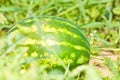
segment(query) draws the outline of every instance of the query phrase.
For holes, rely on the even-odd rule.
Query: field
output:
[[[0,80],[53,80],[120,80],[120,27],[120,0],[0,0]],[[64,74],[60,69],[52,70],[54,71],[50,71],[47,69],[51,66],[50,65],[45,63],[41,65],[39,61],[33,58],[31,58],[37,55],[36,53],[32,53],[32,49],[28,51],[31,52],[32,57],[29,56],[31,55],[23,55],[25,54],[27,49],[23,47],[21,48],[15,48],[16,44],[20,42],[21,38],[19,37],[19,33],[9,34],[15,29],[15,25],[18,25],[18,23],[23,21],[23,25],[24,23],[24,19],[31,17],[46,16],[51,16],[60,17],[65,19],[77,25],[85,34],[90,44],[90,57],[89,64],[82,65],[78,66],[72,70],[68,70],[70,65],[66,66]],[[27,29],[22,28],[20,25],[22,32],[31,32]],[[31,37],[35,36],[33,35],[35,34],[29,33],[25,33]],[[4,46],[6,46],[5,41],[9,41],[6,43],[11,45],[6,47]],[[17,36],[15,40],[11,40],[13,36]],[[10,35],[10,38],[5,37]],[[27,41],[31,43],[34,41]],[[13,54],[13,53],[17,53],[18,54]]]

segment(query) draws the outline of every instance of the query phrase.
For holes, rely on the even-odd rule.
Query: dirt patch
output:
[[[88,64],[95,66],[96,68],[100,73],[103,77],[107,77],[113,75],[109,68],[108,67],[105,63],[105,58],[109,58],[113,61],[118,61],[116,60],[120,59],[120,54],[113,54],[112,52],[106,51],[102,51],[101,50],[100,55],[92,57],[91,56],[90,63]]]

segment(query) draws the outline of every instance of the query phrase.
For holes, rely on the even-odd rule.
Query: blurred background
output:
[[[115,80],[120,80],[120,76],[119,78],[120,72],[120,62],[119,64],[120,56],[120,0],[0,0],[0,38],[2,38],[8,30],[9,31],[12,27],[12,26],[18,22],[19,22],[26,18],[30,17],[34,15],[39,16],[45,15],[49,15],[61,17],[67,19],[72,22],[73,22],[78,25],[84,31],[87,36],[91,46],[91,56],[90,65],[93,65],[100,73],[104,80]],[[114,73],[114,77],[111,79],[111,74],[113,75]]]

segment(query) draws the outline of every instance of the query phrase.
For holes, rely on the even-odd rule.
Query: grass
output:
[[[99,67],[93,64],[94,67],[92,67],[91,66],[92,64],[84,66],[84,65],[79,67],[72,71],[68,71],[66,67],[66,72],[64,75],[58,70],[48,73],[46,71],[48,65],[39,66],[38,64],[34,63],[32,64],[34,64],[31,70],[24,70],[19,71],[19,67],[20,66],[16,65],[19,60],[19,56],[23,54],[15,55],[16,57],[14,57],[11,55],[6,56],[6,54],[1,53],[3,51],[0,51],[1,59],[0,60],[1,61],[0,70],[2,70],[0,73],[0,79],[3,80],[11,79],[12,80],[39,80],[39,75],[37,74],[41,74],[41,80],[46,80],[46,76],[50,79],[57,80],[58,76],[61,80],[82,80],[82,77],[77,75],[83,71],[81,70],[86,70],[87,72],[86,73],[88,74],[86,78],[83,79],[88,80],[103,80],[120,80],[120,71],[119,66],[120,66],[119,62],[120,46],[120,7],[120,1],[118,0],[0,0],[0,40],[2,40],[4,35],[16,24],[24,19],[32,16],[36,16],[49,15],[62,17],[67,19],[75,23],[80,26],[87,36],[89,40],[91,47],[91,59],[95,59],[96,57],[99,62],[103,57],[102,62],[98,65],[100,65],[104,64],[104,66],[108,66],[107,67],[111,73],[109,76],[105,76],[100,73],[99,73],[95,71],[99,71],[97,69],[94,71],[95,66],[97,68]],[[105,55],[109,55],[108,53],[109,51],[112,55],[116,55],[119,57],[115,61],[102,56],[99,59],[98,56],[103,55],[101,52],[102,51],[106,52]],[[54,76],[58,71],[60,74]],[[16,66],[15,70],[12,66]],[[91,69],[90,71],[88,67],[91,67]],[[13,64],[12,61],[16,61]],[[20,73],[21,74],[16,74],[16,73]],[[8,65],[5,67],[3,66]],[[26,49],[22,50],[25,51],[25,50]],[[18,59],[17,61],[16,58]],[[32,75],[34,76],[29,76]],[[71,77],[72,74],[72,79]]]

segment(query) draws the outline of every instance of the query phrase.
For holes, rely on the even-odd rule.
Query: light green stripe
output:
[[[68,46],[73,48],[77,50],[84,50],[88,51],[85,47],[77,45],[74,45],[67,42],[58,42],[58,45]]]
[[[54,40],[49,39],[45,40],[47,41],[41,40],[37,42],[43,46],[47,46],[45,47],[52,46],[50,47],[58,45],[63,46],[68,46],[77,50],[83,50],[87,51],[89,50],[84,47],[79,45],[75,45],[64,41],[65,42],[58,42]],[[51,41],[53,43],[50,43]],[[50,42],[48,42],[49,40]]]
[[[48,25],[42,25],[42,27],[43,31],[47,32],[51,32],[55,34],[56,33],[61,32],[70,36],[75,39],[80,39],[81,43],[84,43],[86,45],[87,44],[88,45],[87,41],[83,40],[81,36],[80,38],[80,36],[69,31],[67,29],[61,28],[57,27],[59,28],[55,28]]]
[[[50,27],[49,25],[47,26],[42,26],[43,31],[48,32],[55,32],[53,33],[61,32],[65,33],[73,37],[74,38],[79,38],[79,36],[71,32],[66,29],[58,28],[57,29],[53,27]]]

